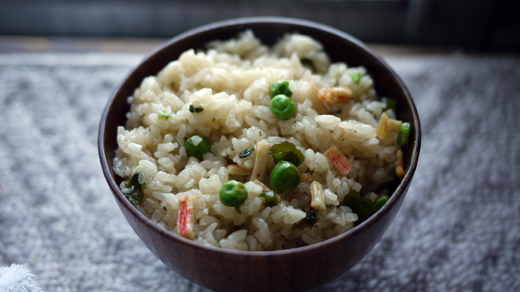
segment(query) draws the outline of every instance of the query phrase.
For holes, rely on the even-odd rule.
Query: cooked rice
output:
[[[344,63],[331,64],[320,43],[310,37],[298,34],[286,35],[272,49],[264,45],[249,31],[245,31],[237,39],[211,42],[205,52],[187,51],[160,71],[158,75],[145,78],[128,101],[131,105],[126,127],[118,126],[117,140],[119,147],[114,163],[114,172],[128,181],[134,173],[142,173],[138,180],[143,184],[144,200],[137,209],[163,228],[177,233],[177,215],[179,207],[178,193],[193,195],[196,202],[193,214],[195,239],[198,243],[230,249],[247,250],[272,250],[293,248],[322,241],[345,232],[354,227],[358,217],[350,208],[338,205],[349,191],[354,190],[373,197],[387,191],[379,186],[396,178],[393,163],[398,146],[394,143],[393,133],[380,141],[375,131],[384,104],[379,101],[373,86],[373,80],[363,67],[349,67]],[[228,175],[227,166],[232,163],[248,169],[253,168],[255,155],[239,159],[238,154],[245,149],[251,149],[259,140],[274,144],[289,140],[301,150],[306,160],[297,168],[323,185],[325,203],[335,207],[317,212],[318,220],[312,229],[300,222],[307,214],[301,208],[308,208],[311,200],[309,182],[302,182],[275,207],[266,207],[261,197],[262,187],[250,181],[248,176]],[[270,111],[269,84],[277,80],[289,80],[297,115],[288,120],[277,120]],[[334,115],[319,115],[317,105],[316,86],[320,88],[342,86],[350,88],[354,94],[350,102],[333,106]],[[219,189],[229,178],[244,182],[249,194],[239,213],[232,207],[223,206],[219,198]],[[184,142],[191,134],[200,134],[208,138],[212,149],[200,160],[187,156]],[[353,169],[347,176],[342,176],[323,153],[333,144],[349,159]],[[195,103],[205,108],[201,113],[190,113],[189,106]],[[351,76],[359,72],[363,74],[358,85],[353,82]],[[158,118],[159,110],[169,114],[169,119]],[[313,69],[302,64],[302,59],[312,61]],[[275,167],[271,158],[267,168]],[[122,182],[122,192],[128,191]]]

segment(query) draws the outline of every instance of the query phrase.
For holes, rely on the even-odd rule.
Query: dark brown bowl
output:
[[[277,17],[252,17],[219,22],[189,31],[173,38],[148,56],[126,77],[111,96],[105,109],[100,124],[98,146],[103,172],[119,207],[138,236],[157,257],[179,274],[199,285],[218,291],[300,291],[314,288],[334,279],[347,271],[362,259],[382,237],[401,206],[417,166],[421,140],[419,118],[413,101],[406,87],[393,70],[378,56],[358,40],[343,32],[324,25],[302,20]],[[117,126],[126,124],[126,114],[129,109],[127,100],[145,77],[157,74],[167,63],[178,58],[181,53],[191,48],[203,48],[208,41],[228,39],[249,28],[266,44],[272,44],[287,32],[296,32],[308,35],[321,42],[333,62],[342,61],[351,66],[363,65],[374,80],[375,87],[379,95],[395,99],[398,103],[398,117],[412,124],[410,142],[404,149],[405,176],[396,187],[388,202],[374,215],[348,232],[320,243],[289,250],[253,252],[235,251],[201,245],[160,228],[130,204],[118,187],[122,180],[113,173],[113,160],[117,147],[116,138]]]

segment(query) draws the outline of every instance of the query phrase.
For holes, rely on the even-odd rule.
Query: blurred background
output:
[[[330,25],[349,33],[366,42],[384,44],[426,46],[475,50],[498,51],[520,51],[520,16],[520,1],[494,0],[265,0],[178,0],[174,1],[154,0],[108,0],[78,0],[44,1],[31,0],[11,1],[1,0],[0,5],[0,35],[3,35],[0,45],[0,51],[45,50],[58,45],[60,50],[76,50],[73,44],[69,49],[60,37],[76,37],[102,39],[159,39],[170,38],[189,29],[205,24],[225,19],[249,16],[285,16],[305,19]],[[31,39],[33,47],[27,47],[27,37],[44,36],[55,42],[50,44],[41,39]],[[96,43],[81,44],[79,49],[95,49]],[[12,36],[25,36],[20,39]]]

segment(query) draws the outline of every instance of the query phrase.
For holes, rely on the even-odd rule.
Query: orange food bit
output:
[[[379,123],[375,130],[376,133],[379,139],[383,139],[390,133],[386,131],[386,124],[389,119],[387,114],[385,113],[384,112],[381,116]]]
[[[193,220],[193,200],[192,196],[188,195],[181,194],[176,196],[179,198],[179,205],[177,225],[178,229],[178,234],[183,237],[190,239],[194,239]]]
[[[313,178],[311,174],[309,173],[304,173],[300,175],[302,176],[301,177],[300,182],[312,182],[313,180]]]
[[[404,175],[404,171],[403,166],[404,166],[403,161],[403,154],[401,150],[399,149],[396,154],[394,165],[395,166],[396,174],[400,180]]]
[[[312,86],[316,89],[316,97],[317,98],[313,99],[313,103],[317,112],[320,114],[328,114],[330,113],[330,109],[329,107],[324,100],[321,99],[319,93],[319,89],[315,82],[313,81],[311,82]]]
[[[385,112],[381,116],[379,123],[375,130],[376,133],[379,138],[379,139],[383,139],[388,135],[391,133],[397,133],[400,126],[402,122],[398,120],[392,119],[391,120]]]
[[[339,171],[344,175],[348,175],[352,169],[352,166],[349,161],[335,146],[331,146],[324,154],[328,157]]]
[[[323,101],[328,105],[331,106],[336,104],[341,103],[349,102],[352,95],[352,91],[349,88],[345,87],[332,87],[330,88],[323,88],[318,90],[317,93],[319,99]]]
[[[397,133],[400,126],[402,122],[398,120],[392,119],[388,119],[385,126],[385,131],[389,133]]]

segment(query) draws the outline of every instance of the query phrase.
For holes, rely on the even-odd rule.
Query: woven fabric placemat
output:
[[[513,56],[451,54],[390,57],[385,58],[401,77],[412,93],[421,119],[423,135],[422,148],[416,175],[400,211],[384,237],[361,262],[346,274],[314,291],[520,291],[520,68],[520,58]],[[171,271],[151,253],[133,232],[116,205],[102,174],[97,152],[97,133],[102,110],[115,87],[143,56],[138,54],[3,54],[0,58],[0,265],[26,264],[44,291],[207,291]]]

